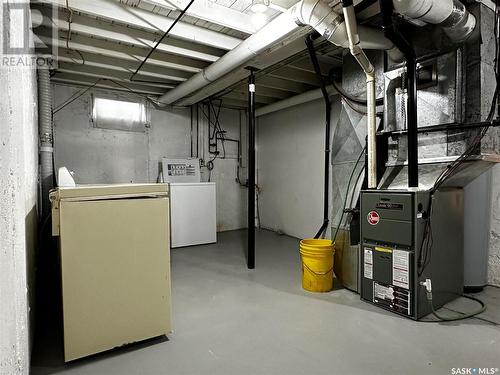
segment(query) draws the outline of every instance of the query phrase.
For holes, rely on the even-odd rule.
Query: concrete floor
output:
[[[487,320],[474,319],[451,323],[429,323],[415,322],[386,312],[360,300],[358,295],[342,288],[325,294],[313,294],[301,290],[297,239],[265,231],[257,232],[257,254],[256,270],[246,270],[244,253],[246,232],[236,231],[219,234],[219,244],[178,249],[172,250],[172,275],[174,331],[167,340],[155,340],[112,351],[64,365],[56,333],[51,334],[51,345],[45,339],[37,340],[34,351],[32,373],[37,374],[218,374],[452,374],[452,368],[463,367],[500,368],[500,327],[485,320],[500,321],[500,289],[489,287],[478,295],[488,304],[488,309],[481,317]],[[450,304],[450,308],[466,311],[477,307],[466,300],[461,299]],[[442,314],[451,313],[443,308]]]

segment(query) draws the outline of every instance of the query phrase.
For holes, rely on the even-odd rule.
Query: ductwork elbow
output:
[[[308,25],[313,28],[326,39],[337,46],[348,49],[349,45],[346,26],[343,17],[336,12],[326,3],[322,0],[303,0],[295,5],[294,13],[295,22],[302,26]],[[381,30],[362,26],[358,26],[358,30],[361,48],[366,49],[385,50],[391,59],[395,61],[403,61],[403,54],[395,47],[393,43],[386,38]]]
[[[468,12],[463,3],[458,0],[393,0],[394,9],[397,13],[410,20],[414,21],[418,24],[430,24],[441,25],[444,31],[451,40],[457,43],[463,42],[471,37],[474,33],[477,22],[475,16]]]

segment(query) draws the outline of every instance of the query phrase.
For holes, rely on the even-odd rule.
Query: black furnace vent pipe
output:
[[[406,77],[408,97],[407,98],[407,126],[408,148],[408,187],[418,187],[419,183],[418,172],[418,134],[417,111],[417,93],[416,70],[416,56],[412,47],[409,43],[400,33],[395,30],[392,19],[393,13],[393,0],[379,0],[380,8],[382,13],[384,34],[403,54],[406,60]]]
[[[324,203],[323,222],[320,228],[314,237],[315,238],[320,238],[327,229],[329,221],[329,184],[330,150],[330,138],[331,104],[330,98],[327,90],[325,81],[322,75],[319,63],[316,54],[311,36],[306,37],[306,43],[312,64],[321,86],[321,91],[324,99],[325,105],[326,126],[325,127],[325,143],[324,166]]]
[[[247,265],[248,269],[255,269],[255,124],[256,120],[255,111],[255,97],[256,93],[254,68],[247,68],[250,72],[248,83],[248,122],[249,126],[248,145],[248,216],[247,257]]]

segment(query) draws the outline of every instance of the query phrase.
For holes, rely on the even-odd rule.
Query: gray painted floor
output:
[[[248,271],[245,266],[244,247],[245,233],[240,231],[219,234],[219,244],[172,250],[174,332],[168,340],[157,340],[112,351],[62,366],[60,356],[51,357],[49,343],[37,343],[41,348],[35,348],[33,374],[229,374],[451,374],[454,367],[500,367],[500,328],[484,320],[474,319],[453,323],[428,323],[416,322],[393,315],[359,300],[359,296],[345,289],[339,289],[326,294],[312,294],[301,290],[298,240],[265,231],[257,232],[257,262],[255,271]],[[481,316],[485,319],[500,321],[500,289],[489,287],[478,296],[488,303],[488,310]],[[448,306],[458,310],[476,309],[475,305],[466,300],[461,299]],[[443,308],[442,314],[451,313]]]

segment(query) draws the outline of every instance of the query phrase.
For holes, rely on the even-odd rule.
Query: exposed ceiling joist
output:
[[[317,55],[318,61],[323,75],[328,75],[328,71],[333,67],[341,67],[341,63],[337,60],[330,57],[322,57],[322,55]],[[315,72],[309,57],[307,57],[296,61],[289,64],[290,67],[314,73]]]
[[[97,83],[98,84],[94,83],[98,80],[91,77],[85,77],[80,75],[76,75],[71,73],[62,73],[58,74],[51,78],[51,81],[56,82],[74,85],[91,86],[122,91],[135,92],[141,94],[152,95],[157,96],[163,93],[164,89],[145,86],[144,85],[127,83],[126,85],[122,86],[116,84],[109,80],[102,80]]]
[[[143,48],[149,49],[153,48],[158,34],[153,34],[149,32],[93,19],[74,14],[71,25],[72,35],[78,34],[97,39]],[[162,43],[158,45],[157,51],[208,62],[214,62],[225,53],[223,50],[212,47],[174,38],[166,38]],[[64,15],[60,15],[56,21],[56,25],[60,32],[68,32],[69,25]],[[42,13],[46,13],[48,9],[38,8]],[[48,17],[44,17],[42,21],[47,22]],[[51,26],[45,23],[44,26]],[[37,33],[39,28],[36,28]]]
[[[270,72],[269,71],[269,75],[291,81],[318,86],[320,85],[318,78],[315,73],[310,72],[299,69],[293,68],[289,66],[284,66]]]
[[[273,0],[270,4],[270,8],[283,12],[287,10],[292,6],[297,3],[297,0]]]
[[[173,24],[174,20],[164,16],[146,11],[141,9],[128,6],[112,1],[102,0],[82,1],[70,0],[69,7],[73,10],[91,16],[122,24],[152,32],[164,32]],[[179,21],[169,34],[174,37],[226,50],[230,50],[238,45],[241,41],[240,39],[217,32],[201,27]],[[64,9],[66,8],[66,4],[65,0],[38,0],[44,3],[55,4]]]
[[[130,74],[115,70],[97,67],[93,67],[86,65],[80,65],[69,62],[61,62],[59,67],[54,77],[58,76],[61,73],[71,73],[77,75],[81,75],[89,77],[95,77],[94,81],[100,78],[107,78],[122,82],[128,86],[129,83],[135,83],[129,81]],[[162,88],[163,92],[167,89],[175,87],[176,82],[164,80],[158,80],[155,82],[148,82],[150,83],[139,82],[136,84],[141,84],[144,87],[153,87]],[[138,78],[146,80],[151,79],[147,76],[143,76],[139,75]]]
[[[138,48],[82,36],[73,34],[69,45],[71,49],[77,50],[85,55],[86,53],[97,54],[104,56],[123,60],[133,62],[138,66],[147,54],[147,50]],[[147,64],[160,67],[175,69],[187,72],[194,73],[198,72],[207,64],[201,61],[166,53],[156,53],[148,59]],[[39,38],[47,45],[56,46],[60,48],[66,48],[66,42],[61,39],[54,40],[51,37],[38,34]]]
[[[92,67],[98,67],[128,73],[130,78],[137,68],[137,63],[133,62],[100,55],[87,53],[84,57],[85,59],[85,65]],[[179,83],[185,81],[190,77],[191,73],[183,71],[149,65],[145,66],[138,72],[142,75]],[[63,49],[59,49],[59,61],[80,62],[81,60],[78,54],[71,50]]]
[[[246,33],[251,34],[255,32],[256,30],[252,23],[249,15],[218,4],[213,1],[197,1],[195,0],[186,13],[188,15],[206,21]],[[142,3],[146,3],[166,9],[179,10],[184,9],[188,4],[190,0],[142,0]]]
[[[237,100],[224,97],[222,99],[222,107],[230,108],[245,109],[246,109],[248,105],[246,101]]]
[[[291,92],[296,93],[301,93],[315,88],[315,86],[309,84],[305,84],[298,82],[288,81],[280,78],[268,76],[262,76],[256,78],[257,90],[261,86],[282,90]]]

